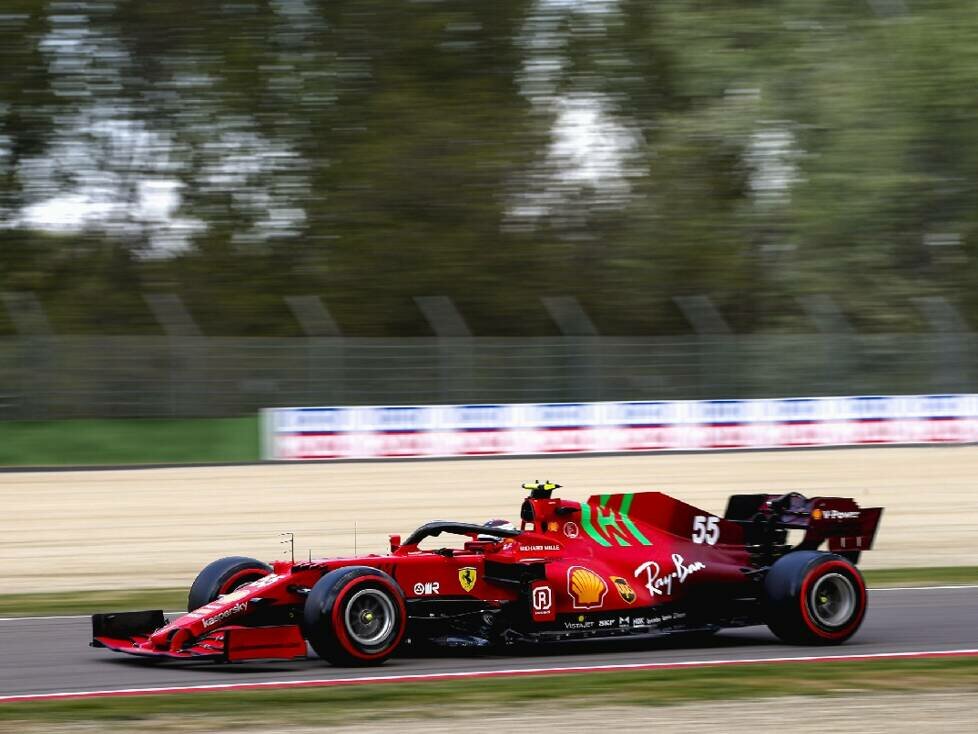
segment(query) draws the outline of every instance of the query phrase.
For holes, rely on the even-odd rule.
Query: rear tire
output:
[[[314,585],[305,602],[303,617],[303,631],[307,640],[319,657],[334,665],[349,666],[379,665],[394,653],[403,639],[407,618],[404,594],[395,581],[387,574],[377,569],[358,566],[337,569],[326,574]]]
[[[192,585],[188,597],[188,611],[193,611],[207,604],[245,584],[254,581],[271,573],[273,568],[262,562],[249,557],[225,557],[208,564],[198,575]]]
[[[865,615],[867,599],[865,583],[860,573],[850,561],[836,554],[812,551],[797,551],[777,559],[764,581],[767,623],[772,632],[786,643],[815,645],[838,644],[850,638],[859,628]]]

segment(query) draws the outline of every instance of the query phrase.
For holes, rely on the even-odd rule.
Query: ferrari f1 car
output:
[[[734,495],[721,518],[659,492],[596,495],[583,502],[554,498],[554,483],[530,483],[520,512],[521,526],[437,521],[423,525],[405,539],[391,535],[389,554],[266,564],[246,557],[224,557],[203,568],[189,591],[188,613],[167,621],[160,610],[94,615],[92,645],[148,658],[230,662],[250,659],[306,657],[308,644],[319,657],[335,665],[380,664],[406,643],[476,648],[521,643],[711,632],[724,628],[766,624],[783,641],[802,644],[839,644],[857,632],[867,610],[866,586],[854,563],[872,544],[883,508],[860,508],[853,499],[830,497],[807,498],[797,493]],[[460,536],[456,545],[423,549],[444,535]],[[787,542],[790,530],[801,538],[795,545]]]

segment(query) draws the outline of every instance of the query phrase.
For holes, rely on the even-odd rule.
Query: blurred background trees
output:
[[[959,2],[792,0],[404,0],[249,0],[202,2],[183,0],[4,0],[0,19],[0,291],[35,291],[59,333],[155,333],[159,329],[141,296],[147,291],[181,294],[207,334],[286,335],[301,333],[281,298],[291,294],[318,293],[350,336],[410,336],[430,333],[412,296],[449,295],[478,335],[548,334],[554,329],[537,297],[574,294],[606,334],[669,334],[689,330],[672,297],[706,293],[742,332],[810,330],[794,296],[829,293],[866,332],[919,329],[911,297],[941,295],[978,318],[978,180],[978,9]],[[0,315],[0,333],[14,328]]]

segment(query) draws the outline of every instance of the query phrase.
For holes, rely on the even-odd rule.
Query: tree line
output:
[[[828,293],[861,331],[903,331],[924,328],[911,298],[943,296],[973,322],[978,314],[975,249],[978,238],[978,96],[978,9],[959,2],[792,0],[481,0],[250,0],[202,3],[185,0],[5,0],[0,24],[0,291],[34,291],[59,333],[154,333],[159,329],[141,296],[145,292],[178,293],[209,335],[299,335],[283,295],[319,294],[347,335],[412,336],[431,333],[411,297],[449,295],[478,335],[541,335],[556,331],[538,297],[575,295],[604,334],[670,334],[690,329],[672,297],[707,294],[740,332],[811,329],[795,297]],[[0,312],[0,333],[13,333],[13,324]]]

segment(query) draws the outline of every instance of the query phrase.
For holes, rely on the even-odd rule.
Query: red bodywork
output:
[[[761,623],[756,616],[758,579],[776,546],[757,541],[758,517],[772,527],[805,529],[805,539],[799,547],[816,547],[827,539],[834,550],[869,549],[879,518],[880,508],[860,510],[853,500],[838,498],[805,499],[798,495],[749,495],[732,498],[727,520],[658,492],[593,496],[583,503],[543,496],[524,500],[522,530],[517,536],[479,541],[476,528],[457,547],[422,550],[417,539],[427,525],[402,544],[393,535],[391,553],[299,562],[275,561],[272,573],[237,589],[200,608],[142,632],[112,632],[112,615],[100,615],[93,644],[136,655],[188,659],[241,660],[255,658],[297,658],[307,654],[300,619],[305,597],[323,574],[346,565],[378,568],[393,578],[403,591],[412,622],[431,622],[449,602],[478,602],[490,610],[506,610],[506,627],[522,639],[557,639],[647,633]],[[407,637],[432,635],[409,624]]]

